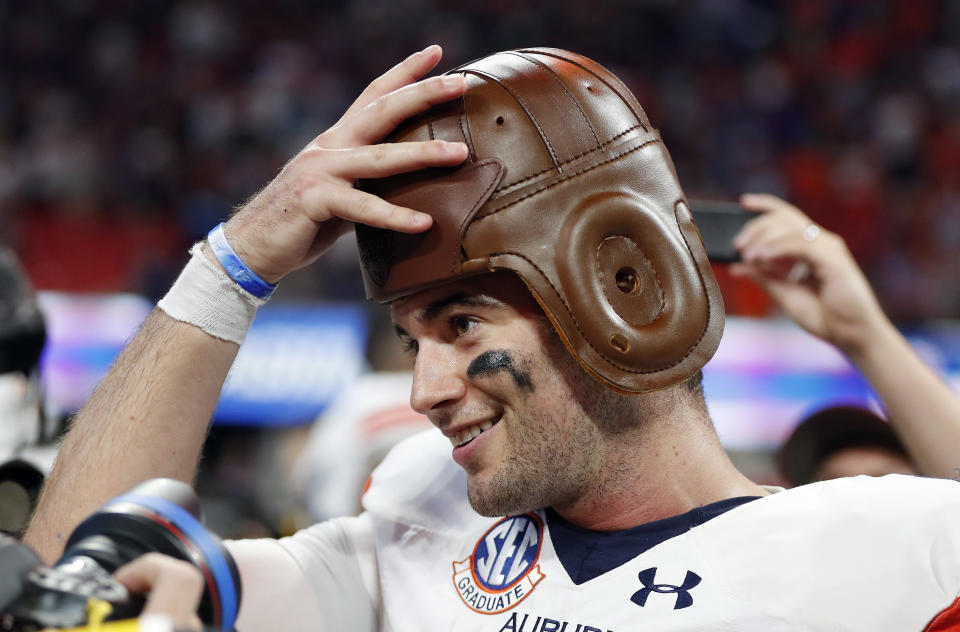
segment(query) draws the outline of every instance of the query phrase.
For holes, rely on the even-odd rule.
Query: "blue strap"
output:
[[[224,555],[214,539],[207,530],[191,513],[175,503],[157,497],[135,494],[125,494],[110,501],[108,505],[127,502],[153,510],[183,532],[198,549],[206,560],[220,597],[222,630],[233,631],[239,606],[232,574]]]
[[[263,299],[268,299],[276,288],[276,284],[267,283],[249,268],[235,252],[227,240],[224,231],[224,223],[221,223],[209,232],[207,237],[213,253],[231,278],[245,290],[254,296]]]

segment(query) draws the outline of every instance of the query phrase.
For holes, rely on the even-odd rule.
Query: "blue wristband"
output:
[[[221,223],[208,233],[207,239],[214,255],[232,279],[245,290],[257,298],[268,299],[276,288],[276,284],[267,283],[251,270],[247,266],[235,252],[228,242],[224,232],[224,223]]]

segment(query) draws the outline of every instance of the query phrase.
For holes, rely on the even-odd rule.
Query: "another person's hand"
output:
[[[273,283],[292,271],[312,262],[355,222],[411,233],[426,231],[433,221],[430,215],[390,204],[373,195],[354,189],[354,182],[361,178],[380,178],[430,167],[458,165],[467,157],[467,145],[436,140],[419,142],[376,144],[406,119],[436,104],[462,96],[467,88],[463,75],[442,76],[416,81],[439,63],[443,51],[435,45],[405,59],[370,84],[335,125],[317,137],[287,163],[274,180],[247,202],[226,224],[225,233],[233,248],[249,267],[267,282]]]
[[[148,553],[119,568],[113,576],[132,593],[147,594],[147,601],[141,615],[161,615],[170,618],[176,630],[202,630],[202,624],[197,614],[197,610],[203,594],[204,580],[200,570],[188,562],[157,553]]]
[[[766,194],[744,194],[739,201],[746,208],[758,212],[758,217],[748,222],[734,240],[734,244],[741,254],[742,262],[731,266],[731,274],[751,278],[761,286],[787,315],[811,333],[847,352],[855,351],[867,344],[874,328],[887,321],[868,282],[841,237],[815,224],[796,207],[775,196]]]

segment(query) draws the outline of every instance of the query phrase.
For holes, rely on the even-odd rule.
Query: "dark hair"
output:
[[[887,422],[870,411],[861,407],[844,405],[825,408],[807,417],[798,425],[777,454],[777,462],[783,475],[794,485],[801,485],[814,481],[818,467],[828,456],[850,447],[865,446],[881,448],[910,459],[898,436]]]

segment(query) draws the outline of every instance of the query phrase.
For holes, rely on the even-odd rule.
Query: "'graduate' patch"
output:
[[[483,614],[494,614],[506,611],[520,603],[544,577],[537,563],[543,538],[543,524],[539,517],[532,513],[504,518],[491,527],[478,541],[471,556],[463,561],[453,563],[453,582],[463,602],[474,611]]]

